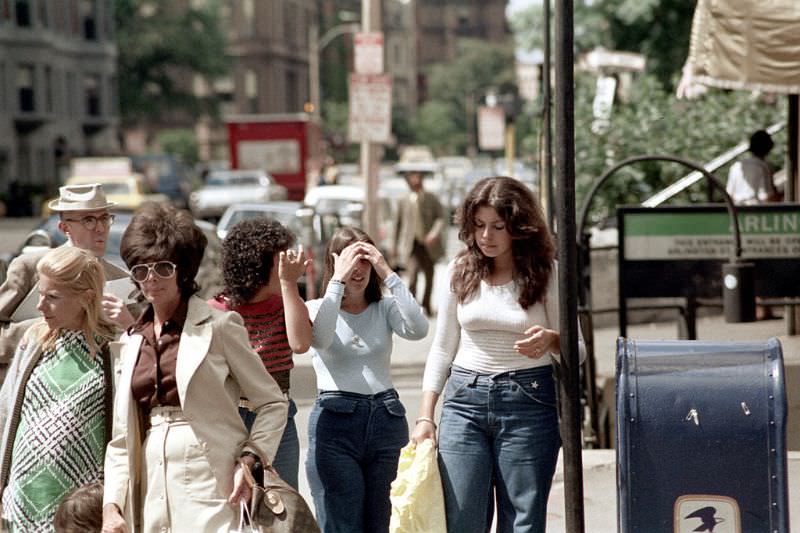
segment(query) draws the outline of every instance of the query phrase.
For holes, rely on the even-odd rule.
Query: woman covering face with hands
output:
[[[309,445],[306,468],[319,524],[325,533],[388,532],[391,507],[389,497],[390,485],[396,476],[400,450],[409,440],[404,408],[392,383],[390,365],[393,332],[412,341],[427,335],[428,323],[420,308],[401,279],[391,269],[368,235],[356,228],[345,227],[338,230],[329,243],[326,261],[324,297],[306,303],[312,320],[312,360],[319,392],[309,419]],[[381,285],[388,289],[390,295],[382,296]]]
[[[552,364],[560,355],[558,292],[553,242],[536,200],[525,186],[512,178],[498,177],[481,180],[473,187],[458,212],[459,238],[466,246],[449,266],[450,288],[441,297],[436,332],[424,373],[422,403],[412,438],[414,442],[436,437],[434,410],[440,394],[444,395],[439,434],[440,469],[443,483],[448,531],[455,533],[485,533],[493,506],[497,511],[497,531],[501,533],[544,533],[547,501],[560,444]]]

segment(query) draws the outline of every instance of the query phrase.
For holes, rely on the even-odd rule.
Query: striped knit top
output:
[[[234,311],[241,315],[248,333],[252,347],[260,357],[266,369],[276,381],[283,392],[287,392],[290,385],[290,371],[294,365],[292,357],[293,353],[288,342],[283,303],[280,295],[274,295],[260,302],[245,304],[232,308],[228,306],[228,301],[222,294],[208,301],[211,306],[221,310]]]

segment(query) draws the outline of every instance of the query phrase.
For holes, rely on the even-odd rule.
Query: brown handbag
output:
[[[246,480],[252,491],[250,506],[251,525],[254,530],[263,533],[322,533],[311,510],[301,494],[282,479],[272,465],[264,465],[264,486],[259,486],[255,481],[247,465],[242,465]]]

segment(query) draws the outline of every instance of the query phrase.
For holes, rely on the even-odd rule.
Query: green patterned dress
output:
[[[3,495],[4,516],[13,530],[28,533],[53,531],[53,517],[60,502],[69,491],[84,484],[102,480],[105,445],[105,407],[103,363],[100,357],[91,357],[83,332],[65,331],[58,339],[54,349],[43,353],[27,384],[20,420],[14,441],[9,480]]]

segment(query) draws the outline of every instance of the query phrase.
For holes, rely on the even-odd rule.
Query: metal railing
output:
[[[655,207],[666,201],[702,179],[704,175],[698,171],[693,171],[643,202],[641,206],[648,207]],[[746,141],[739,144],[705,164],[703,168],[708,172],[712,173],[729,163],[744,153],[748,150],[749,143]],[[767,132],[772,136],[786,127],[786,123],[778,123],[767,128]]]

